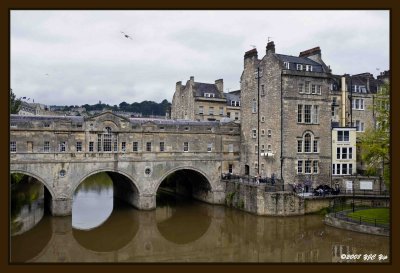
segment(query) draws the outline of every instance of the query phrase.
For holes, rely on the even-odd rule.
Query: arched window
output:
[[[304,152],[308,153],[311,152],[311,135],[310,133],[306,133],[304,136]]]
[[[112,151],[117,152],[118,150],[118,141],[117,134],[112,132],[112,129],[109,127],[105,127],[105,128],[102,134],[98,134],[98,151],[110,152]]]

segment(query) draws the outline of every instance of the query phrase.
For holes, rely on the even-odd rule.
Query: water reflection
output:
[[[100,226],[87,231],[85,230],[73,229],[73,236],[80,245],[89,250],[101,252],[109,252],[119,250],[130,242],[135,236],[138,230],[139,225],[138,224],[137,215],[131,207],[115,199],[115,208],[110,217]]]
[[[92,229],[97,227],[104,223],[111,214],[113,210],[113,183],[109,176],[105,173],[99,173],[89,177],[82,182],[74,192],[72,211],[72,226],[77,229],[86,230]]]
[[[202,237],[209,227],[212,219],[208,213],[207,205],[199,202],[194,202],[190,199],[181,198],[172,195],[167,192],[159,193],[157,197],[157,203],[158,205],[156,210],[157,228],[162,236],[169,241],[178,244],[186,244],[194,241]]]
[[[11,185],[11,214],[10,223],[11,235],[13,236],[21,234],[31,229],[40,222],[44,214],[44,185],[32,177],[23,176],[20,181]]]
[[[99,227],[86,231],[72,228],[70,217],[51,217],[51,225],[45,226],[42,222],[33,229],[25,233],[25,242],[12,240],[11,245],[21,253],[11,252],[13,261],[24,259],[28,262],[138,262],[228,262],[285,263],[346,262],[340,258],[342,254],[365,254],[372,253],[388,255],[389,259],[383,262],[390,262],[389,247],[389,238],[341,230],[323,224],[323,216],[313,215],[294,217],[260,217],[222,206],[214,206],[190,200],[175,199],[168,195],[158,199],[158,208],[152,211],[141,211],[115,203],[114,209],[110,217]],[[31,249],[20,247],[23,243],[30,246],[36,244],[41,235],[45,240],[45,234],[52,234],[50,241],[40,251],[36,250],[28,254],[23,253]],[[36,233],[40,228],[43,233],[42,235]]]

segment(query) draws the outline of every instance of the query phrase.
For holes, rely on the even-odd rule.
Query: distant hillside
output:
[[[165,99],[161,103],[157,103],[153,101],[149,101],[135,102],[130,104],[126,102],[122,102],[118,105],[114,105],[112,106],[108,104],[100,103],[92,105],[86,104],[80,106],[76,105],[66,106],[51,106],[52,108],[55,107],[60,108],[64,111],[69,111],[74,108],[79,107],[84,107],[87,112],[92,111],[100,111],[104,109],[108,109],[114,111],[122,111],[129,112],[140,113],[144,116],[153,115],[164,116],[172,104]]]

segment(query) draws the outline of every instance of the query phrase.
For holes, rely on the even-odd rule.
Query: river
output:
[[[190,199],[181,198],[160,190],[157,196],[157,209],[150,211],[140,211],[113,199],[112,180],[104,173],[91,177],[79,186],[74,195],[72,217],[54,217],[43,211],[43,194],[39,194],[25,210],[19,206],[19,211],[13,211],[11,229],[14,234],[11,238],[11,262],[55,263],[62,262],[91,262],[114,263],[131,262],[135,263],[162,262],[242,262],[269,263],[314,263],[363,262],[363,255],[358,259],[342,260],[343,254],[381,254],[389,258],[382,262],[389,262],[390,238],[347,231],[327,226],[323,223],[323,216],[313,215],[290,217],[261,217],[224,206],[210,205]],[[372,261],[378,263],[378,256]],[[29,211],[37,216],[29,216]]]

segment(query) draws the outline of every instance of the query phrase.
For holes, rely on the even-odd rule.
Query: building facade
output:
[[[286,183],[302,183],[313,186],[329,181],[331,160],[331,141],[329,87],[330,70],[321,59],[321,49],[315,48],[300,53],[299,57],[284,55],[275,53],[275,46],[273,42],[269,42],[266,49],[266,55],[260,60],[256,49],[246,52],[244,56],[244,68],[241,78],[241,167],[242,173],[252,176],[261,176],[282,178]]]
[[[223,93],[223,79],[215,80],[215,84],[195,82],[193,76],[189,79],[183,87],[182,82],[176,82],[176,89],[172,100],[171,119],[179,119],[203,121],[213,121],[228,118],[237,122],[240,122],[240,92],[236,91],[229,93]]]

